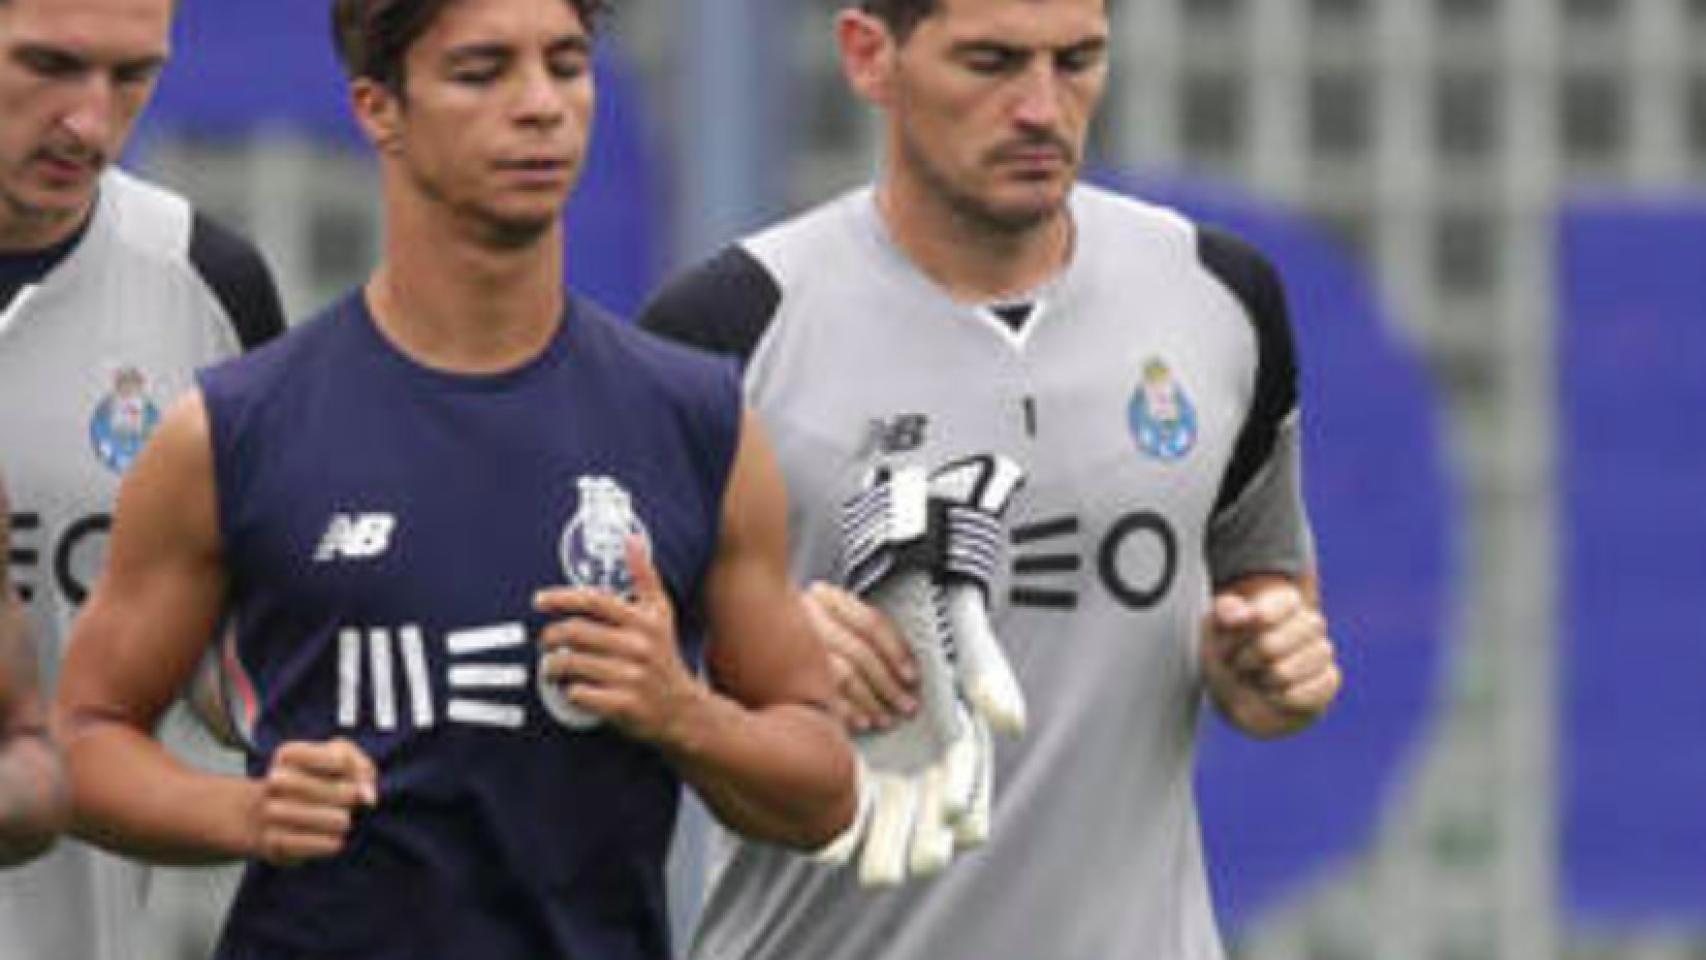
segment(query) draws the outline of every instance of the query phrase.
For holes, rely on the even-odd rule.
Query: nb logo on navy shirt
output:
[[[321,538],[314,556],[314,562],[323,563],[339,560],[366,560],[380,557],[389,549],[391,535],[396,525],[396,517],[386,513],[364,513],[354,514],[338,513],[333,515],[327,528]]]

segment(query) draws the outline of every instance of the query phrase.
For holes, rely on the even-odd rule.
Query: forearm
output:
[[[67,737],[66,764],[72,791],[72,830],[77,836],[122,855],[157,864],[194,865],[225,862],[253,856],[261,787],[247,778],[210,774],[188,767],[165,750],[159,742],[134,727],[111,719],[81,720]]]
[[[807,849],[821,847],[851,824],[855,809],[855,774],[853,753],[829,711],[802,704],[787,704],[749,710],[714,692],[707,693],[688,730],[676,745],[665,748],[665,755],[723,824],[751,838]]]
[[[62,768],[52,744],[40,731],[10,734],[0,747],[0,867],[14,865],[34,859],[47,851],[67,825],[68,807]]]

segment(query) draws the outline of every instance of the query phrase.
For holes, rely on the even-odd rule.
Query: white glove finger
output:
[[[943,766],[937,765],[926,770],[919,778],[920,783],[908,867],[912,876],[921,877],[937,874],[947,867],[955,851],[955,833],[947,821],[944,805],[944,795],[946,772]]]
[[[976,767],[971,798],[965,813],[955,822],[955,846],[960,851],[978,847],[987,841],[991,831],[994,765],[993,741],[988,726],[975,722],[971,727],[976,747],[973,752],[976,759]]]
[[[981,741],[973,727],[985,727],[982,739],[987,739],[987,729],[983,720],[967,711],[963,706],[958,709],[962,720],[962,735],[950,744],[942,765],[944,772],[943,807],[944,818],[950,823],[957,824],[970,810],[977,787],[980,766],[983,761],[980,755]]]
[[[908,845],[911,840],[920,784],[912,777],[873,772],[872,780],[875,788],[875,804],[866,832],[859,873],[860,884],[868,887],[895,886],[905,878]]]
[[[961,687],[968,702],[998,732],[1015,737],[1023,735],[1026,725],[1026,708],[1022,690],[990,626],[983,599],[977,587],[957,582],[946,587],[946,612],[956,648]]]

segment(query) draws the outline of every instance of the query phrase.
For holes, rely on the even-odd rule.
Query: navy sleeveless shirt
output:
[[[200,378],[212,429],[223,548],[236,634],[226,662],[239,671],[252,775],[263,775],[275,750],[286,741],[349,737],[373,757],[380,771],[378,808],[360,813],[340,856],[290,869],[251,864],[227,922],[218,957],[506,960],[656,958],[669,956],[663,874],[680,782],[655,750],[607,729],[560,723],[538,692],[536,589],[568,582],[627,588],[621,545],[630,530],[644,534],[674,602],[683,658],[697,666],[703,645],[702,585],[718,539],[720,508],[740,429],[740,392],[732,370],[625,325],[583,300],[572,299],[551,344],[531,362],[502,374],[475,377],[424,368],[384,340],[358,293],[258,352],[207,371]]]

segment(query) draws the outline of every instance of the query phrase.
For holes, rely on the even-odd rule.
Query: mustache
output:
[[[1077,160],[1077,150],[1072,144],[1059,134],[1052,131],[1036,131],[1018,139],[997,145],[985,156],[988,162],[1001,162],[1019,158],[1026,154],[1035,153],[1038,148],[1046,148],[1057,154],[1060,159],[1069,164],[1075,164]]]
[[[51,143],[36,151],[36,158],[66,163],[72,163],[99,170],[107,164],[106,152],[99,147],[74,140],[65,140],[57,143]]]

